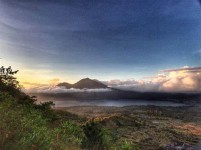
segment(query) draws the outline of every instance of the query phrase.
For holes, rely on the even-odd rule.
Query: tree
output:
[[[0,92],[7,93],[14,97],[18,103],[31,104],[32,104],[37,100],[33,98],[32,98],[21,91],[21,87],[19,83],[14,76],[14,75],[18,73],[18,70],[14,71],[12,69],[10,65],[8,68],[5,68],[3,65],[0,69]]]
[[[16,73],[17,75],[18,70],[14,71],[13,72],[11,66],[7,67],[9,68],[5,68],[3,65],[0,69],[0,83],[2,83],[8,86],[13,86],[11,87],[19,88],[19,83],[14,76]]]

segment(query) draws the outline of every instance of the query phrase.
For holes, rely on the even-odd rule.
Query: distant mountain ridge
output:
[[[93,80],[89,78],[86,78],[82,79],[74,84],[67,83],[67,82],[60,83],[56,86],[63,86],[68,89],[72,88],[79,89],[94,89],[107,88],[107,85],[104,84],[97,80]]]
[[[74,84],[70,84],[65,82],[59,84],[56,86],[63,86],[67,89],[73,88],[80,89],[99,89],[108,88],[112,91],[108,92],[109,91],[103,92],[77,92],[67,93],[69,92],[63,93],[56,93],[58,94],[52,93],[40,93],[42,94],[40,95],[65,97],[65,99],[78,99],[83,100],[90,99],[94,100],[111,99],[122,100],[126,99],[135,100],[149,100],[168,101],[190,104],[193,105],[197,103],[201,103],[201,93],[176,93],[156,92],[146,92],[130,91],[114,88],[109,87],[106,85],[97,80],[94,80],[87,78],[81,80]]]

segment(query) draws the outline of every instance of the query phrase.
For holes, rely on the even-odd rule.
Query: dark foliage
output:
[[[92,121],[93,122],[88,122],[84,127],[83,125],[83,129],[85,136],[85,137],[82,144],[83,146],[83,148],[85,148],[89,150],[95,150],[102,149],[100,150],[108,149],[109,147],[108,143],[110,140],[110,138],[106,130],[102,127],[100,123]]]

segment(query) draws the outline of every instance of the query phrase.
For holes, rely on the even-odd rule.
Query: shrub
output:
[[[85,136],[83,140],[83,141],[82,145],[84,149],[85,148],[89,150],[95,150],[99,149],[103,150],[105,149],[109,149],[109,145],[111,138],[108,133],[107,130],[102,127],[100,123],[92,121],[92,122],[87,123],[84,127],[83,125],[83,129]]]

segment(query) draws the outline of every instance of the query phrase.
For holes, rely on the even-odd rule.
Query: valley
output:
[[[111,134],[115,137],[115,143],[121,143],[125,141],[129,143],[134,147],[144,150],[151,150],[173,148],[186,146],[186,149],[189,148],[195,149],[201,139],[201,107],[168,107],[146,106],[137,106],[117,107],[113,107],[81,106],[83,107],[76,106],[78,107],[59,108],[55,108],[57,109],[64,110],[82,117],[86,118],[87,120],[91,120],[100,122],[104,127],[108,129]]]

